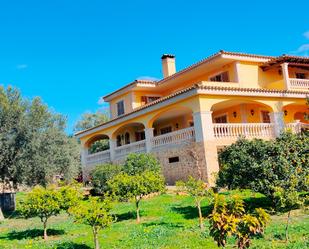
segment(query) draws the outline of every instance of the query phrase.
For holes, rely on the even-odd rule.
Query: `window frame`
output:
[[[116,104],[116,108],[117,116],[120,116],[125,114],[125,106],[123,98],[122,100],[118,101]],[[122,106],[123,113],[119,113],[119,104],[122,103],[123,107]]]

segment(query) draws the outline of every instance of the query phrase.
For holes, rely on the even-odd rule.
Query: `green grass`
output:
[[[209,233],[207,220],[205,221],[206,229],[203,233],[198,229],[197,211],[192,205],[192,199],[187,196],[178,196],[174,194],[165,194],[146,200],[142,201],[141,206],[142,224],[136,224],[133,205],[129,203],[122,203],[115,206],[114,212],[118,219],[111,227],[100,232],[100,240],[101,248],[195,248],[217,248]],[[93,248],[91,228],[88,226],[74,223],[73,220],[64,213],[60,215],[51,218],[49,222],[49,238],[47,242],[44,242],[41,236],[42,232],[42,225],[38,218],[34,218],[26,220],[19,217],[13,214],[0,225],[0,248],[32,248],[39,249],[50,248],[67,249],[71,248],[82,249]],[[300,210],[294,210],[290,227],[290,241],[287,245],[284,241],[284,231],[286,218],[286,214],[272,216],[272,220],[267,228],[264,236],[260,238],[255,238],[251,248],[281,248],[300,249],[309,248],[309,216]],[[258,206],[266,207],[270,205],[263,196],[251,194],[248,190],[240,193],[246,201],[248,209]],[[206,216],[210,209],[208,203],[204,201],[203,206],[203,211]],[[227,248],[233,248],[234,244],[232,239]],[[23,199],[23,194],[18,194],[17,200]],[[226,196],[233,193],[227,192]]]

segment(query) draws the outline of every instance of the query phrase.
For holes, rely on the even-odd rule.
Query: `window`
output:
[[[117,104],[117,115],[119,116],[124,114],[124,101],[122,100],[123,101],[119,101]]]
[[[125,144],[130,144],[130,135],[127,131],[125,134]]]
[[[145,140],[145,132],[143,131],[139,132],[135,132],[135,137],[137,142],[138,141]]]
[[[306,74],[304,73],[297,73],[295,74],[297,79],[306,79]]]
[[[269,112],[267,111],[261,111],[262,118],[262,122],[265,123],[270,123],[270,119]]]
[[[141,96],[141,101],[142,105],[144,105],[152,102],[160,98],[161,97],[155,96]]]
[[[172,157],[168,159],[170,164],[171,163],[179,162],[179,157],[178,156],[176,157]]]
[[[116,143],[117,147],[121,146],[121,137],[119,134],[116,139]]]
[[[212,77],[210,77],[210,81],[221,82],[229,82],[229,76],[227,71],[226,71]]]
[[[161,135],[172,132],[172,128],[170,125],[169,127],[165,127],[161,129],[160,128],[160,133]]]
[[[227,123],[227,115],[224,115],[220,116],[214,118],[215,123]]]

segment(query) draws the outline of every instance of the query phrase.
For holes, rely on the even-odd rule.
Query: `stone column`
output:
[[[288,69],[288,63],[284,63],[282,64],[281,65],[282,69],[282,73],[285,85],[286,90],[289,90],[290,88],[290,83]]]
[[[210,111],[204,111],[200,112],[195,112],[193,115],[195,132],[196,140],[196,142],[200,142],[214,139],[214,135],[212,117],[212,112]]]
[[[116,144],[115,140],[111,139],[109,140],[110,154],[110,159],[112,163],[115,159],[115,150]]]
[[[214,137],[214,134],[212,118],[212,111],[202,111],[200,112],[196,112],[193,114],[196,139],[197,143],[202,149],[201,157],[203,153],[205,167],[204,171],[207,179],[208,184],[211,186],[215,186],[215,180],[214,176],[219,170],[217,147]]]
[[[146,152],[149,153],[152,149],[152,139],[154,135],[153,136],[153,132],[154,128],[147,128],[143,131],[145,131],[146,147]]]
[[[270,113],[270,117],[271,123],[275,124],[274,125],[274,133],[276,137],[280,136],[285,127],[284,118],[284,113],[282,112],[272,112]]]

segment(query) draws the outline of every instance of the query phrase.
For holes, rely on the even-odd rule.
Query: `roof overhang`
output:
[[[304,67],[309,66],[309,57],[295,56],[286,55],[282,55],[282,56],[277,57],[264,63],[261,67],[263,71],[266,71],[271,69],[280,67],[283,63],[288,63],[289,66]]]

